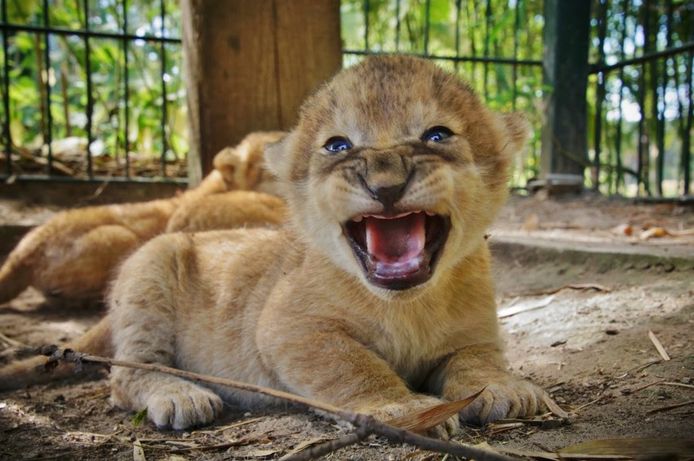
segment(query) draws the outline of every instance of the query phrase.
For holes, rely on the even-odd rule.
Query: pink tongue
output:
[[[382,219],[371,217],[365,217],[367,250],[370,255],[381,262],[396,262],[410,260],[421,253],[425,244],[425,213],[413,213],[404,217],[392,219]]]

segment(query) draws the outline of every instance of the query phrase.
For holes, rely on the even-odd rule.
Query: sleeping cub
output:
[[[280,139],[282,132],[257,132],[249,134],[237,147],[224,149],[215,156],[214,163],[215,169],[196,187],[176,197],[139,203],[118,204],[87,207],[60,212],[45,223],[29,232],[19,243],[0,267],[0,304],[10,301],[31,285],[52,300],[88,303],[101,300],[117,266],[134,250],[153,237],[166,231],[190,231],[274,224],[282,219],[282,204],[279,199],[265,194],[234,191],[247,190],[274,192],[276,181],[262,167],[262,153],[265,144]],[[207,198],[215,194],[222,194],[212,199]]]
[[[116,359],[158,363],[281,389],[386,420],[445,401],[464,398],[486,386],[481,396],[459,416],[465,421],[487,422],[506,417],[530,416],[544,409],[542,389],[507,372],[499,338],[488,250],[483,234],[505,198],[508,167],[513,155],[522,149],[530,131],[522,116],[491,113],[466,84],[429,62],[414,57],[372,57],[340,73],[303,104],[298,124],[287,137],[265,149],[267,166],[279,179],[282,193],[289,206],[289,223],[279,230],[242,230],[158,236],[125,262],[109,297]],[[222,408],[222,398],[258,404],[260,397],[226,388],[210,388],[164,374],[114,367],[112,371],[112,394],[117,405],[134,410],[147,409],[147,415],[157,426],[181,429],[211,422]],[[458,418],[447,421],[445,430],[455,431]]]

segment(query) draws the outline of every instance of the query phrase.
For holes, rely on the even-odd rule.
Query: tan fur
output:
[[[242,227],[248,228],[279,225],[284,219],[285,213],[284,201],[276,196],[254,191],[239,190],[205,196],[181,204],[168,222],[166,232],[196,232],[210,230],[232,229]]]
[[[266,150],[267,166],[276,174],[290,209],[290,222],[281,230],[263,229],[163,235],[150,241],[123,264],[109,299],[115,358],[172,365],[180,368],[283,389],[386,420],[445,400],[462,399],[486,385],[484,393],[459,416],[466,421],[489,421],[500,418],[531,415],[542,409],[543,390],[507,373],[500,343],[490,270],[490,256],[482,235],[505,198],[508,163],[527,141],[527,125],[520,116],[495,114],[485,108],[467,86],[427,61],[403,57],[377,57],[342,72],[304,104],[298,125],[288,137]],[[383,206],[369,196],[358,176],[369,186],[398,184],[403,164],[411,171],[411,182],[396,206],[398,210],[426,210],[451,217],[451,231],[431,279],[415,287],[397,292],[371,285],[346,241],[341,224],[355,216],[381,212]],[[115,404],[133,410],[147,409],[147,416],[157,425],[179,429],[211,422],[222,408],[222,398],[253,405],[265,399],[224,388],[209,388],[168,375],[114,367],[112,371],[112,394]],[[354,143],[353,151],[328,156],[322,145],[332,136],[348,136]],[[447,126],[456,134],[441,144],[419,141],[424,130],[436,125]],[[456,430],[457,418],[452,418],[437,432],[441,435]]]
[[[29,286],[33,286],[50,298],[74,301],[100,300],[115,269],[124,258],[149,239],[165,231],[170,220],[169,230],[203,230],[208,223],[211,229],[251,226],[276,223],[280,219],[271,212],[278,207],[276,198],[257,194],[251,195],[230,193],[208,200],[211,195],[238,189],[272,190],[275,182],[271,175],[262,172],[262,151],[266,143],[276,141],[283,135],[279,132],[251,133],[237,148],[226,148],[215,157],[216,170],[206,177],[199,186],[175,198],[138,203],[89,207],[62,212],[26,235],[9,255],[0,270],[0,304],[11,300]],[[245,200],[258,200],[250,204]]]
[[[482,235],[504,199],[508,160],[527,139],[527,124],[516,116],[500,116],[487,110],[467,87],[429,62],[404,57],[372,58],[342,73],[305,103],[298,125],[287,138],[266,151],[268,166],[279,177],[290,208],[291,224],[284,229],[165,235],[151,241],[125,263],[110,298],[116,359],[155,362],[278,388],[386,419],[446,400],[462,398],[486,385],[483,395],[461,415],[464,419],[487,421],[508,416],[530,415],[541,409],[542,390],[507,373],[499,342],[488,251]],[[427,283],[400,292],[370,285],[345,240],[340,224],[356,215],[379,212],[381,208],[353,178],[356,173],[385,185],[397,175],[397,165],[411,162],[415,177],[398,205],[402,209],[426,209],[451,216],[452,229],[436,271]],[[113,399],[118,405],[135,410],[146,408],[153,423],[178,429],[211,422],[221,407],[221,398],[257,403],[259,397],[220,388],[211,389],[174,377],[116,367],[112,372]],[[446,125],[457,134],[437,147],[419,141],[422,131],[437,125]],[[354,142],[355,151],[338,156],[325,155],[324,140],[336,135],[348,136]],[[457,421],[448,421],[447,429],[453,430]]]

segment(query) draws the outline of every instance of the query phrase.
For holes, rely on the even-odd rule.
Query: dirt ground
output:
[[[455,440],[473,444],[487,444],[501,451],[552,452],[583,442],[600,439],[652,439],[633,449],[624,441],[612,443],[632,458],[648,454],[644,444],[660,452],[676,452],[676,456],[662,459],[694,459],[694,235],[694,208],[675,205],[635,205],[628,202],[589,197],[581,200],[560,201],[513,197],[489,235],[494,254],[500,319],[513,371],[544,386],[570,415],[568,421],[549,416],[528,421],[504,421],[484,427],[465,427]],[[93,459],[178,460],[277,459],[300,446],[343,436],[346,429],[320,417],[287,408],[248,412],[231,406],[216,425],[189,432],[163,432],[110,405],[107,379],[85,381],[77,377],[69,382],[58,382],[0,395],[0,459]],[[101,307],[77,310],[44,305],[40,295],[30,290],[11,303],[0,306],[0,334],[24,344],[61,343],[81,333],[102,315]],[[451,460],[455,458],[402,446],[392,446],[382,439],[372,438],[358,445],[339,450],[325,458],[339,460]],[[41,222],[52,210],[36,210],[39,217],[19,207],[14,208],[17,220]],[[664,360],[648,335],[651,331],[672,359]],[[590,446],[573,450],[590,454]]]

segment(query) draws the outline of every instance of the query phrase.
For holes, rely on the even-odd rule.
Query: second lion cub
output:
[[[123,265],[110,297],[116,359],[159,363],[285,390],[387,420],[447,400],[461,399],[486,386],[480,397],[459,416],[466,421],[487,422],[501,418],[532,415],[543,409],[544,392],[539,387],[509,374],[502,354],[490,270],[490,255],[483,234],[504,200],[510,158],[524,146],[529,130],[522,116],[494,114],[483,105],[468,86],[428,61],[405,57],[372,57],[342,72],[305,102],[297,125],[288,136],[266,150],[267,166],[279,179],[291,220],[283,229],[164,235],[149,242]],[[146,407],[148,417],[157,425],[179,429],[211,422],[222,408],[222,398],[257,404],[259,397],[224,388],[208,388],[170,375],[113,367],[112,392],[116,404],[136,411]],[[457,418],[447,421],[446,430],[455,430]]]

